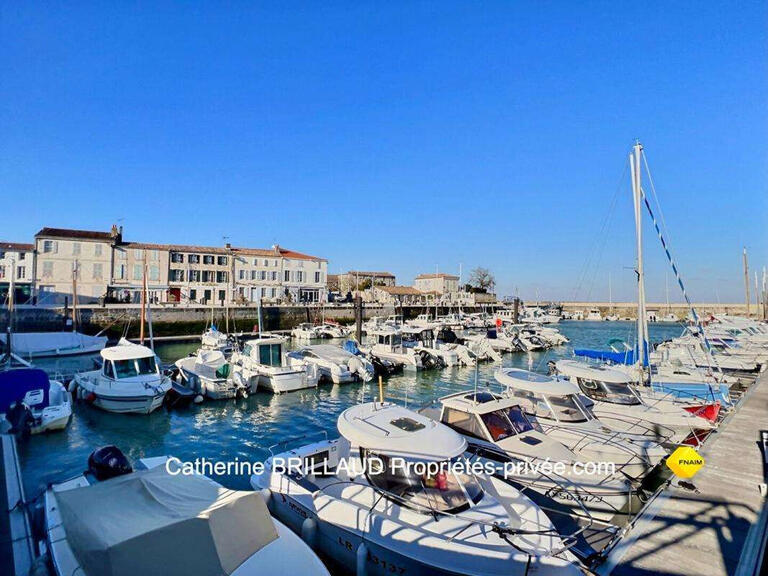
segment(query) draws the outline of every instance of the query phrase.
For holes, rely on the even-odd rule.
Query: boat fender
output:
[[[85,401],[90,404],[91,404],[95,401],[96,397],[96,396],[92,391],[85,396]]]
[[[203,402],[203,396],[199,394],[195,396],[194,400],[193,400],[195,404],[199,404]]]
[[[310,548],[314,548],[316,543],[317,531],[317,521],[311,517],[304,520],[301,527],[301,538]]]
[[[365,542],[361,542],[357,549],[356,554],[356,576],[367,576],[367,568],[368,550]]]

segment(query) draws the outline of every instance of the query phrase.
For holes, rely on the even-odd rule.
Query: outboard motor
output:
[[[554,360],[550,360],[547,364],[548,370],[548,374],[551,375],[555,375],[557,374],[556,363]]]
[[[30,434],[32,425],[34,422],[34,416],[28,406],[22,402],[14,402],[8,410],[5,416],[11,427],[10,432],[20,437],[27,438]]]
[[[124,454],[114,444],[96,449],[89,457],[88,462],[88,472],[92,474],[97,480],[101,481],[120,476],[132,473],[133,469],[130,462]]]

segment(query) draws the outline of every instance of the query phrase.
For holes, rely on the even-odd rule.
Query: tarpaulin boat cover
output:
[[[36,333],[14,333],[12,337],[12,347],[14,352],[24,357],[63,353],[74,351],[102,348],[106,345],[107,337],[86,335],[78,332],[38,332]],[[0,335],[0,342],[5,345],[5,335]]]
[[[12,403],[22,401],[27,393],[34,390],[43,390],[43,402],[35,407],[42,408],[49,406],[49,396],[50,384],[48,376],[43,370],[30,368],[21,368],[4,371],[0,371],[0,413],[6,413]]]
[[[614,363],[631,365],[635,364],[635,351],[633,350],[620,351],[618,352],[607,350],[575,349],[573,354],[577,356],[589,358],[605,361],[609,361]]]
[[[56,496],[68,542],[87,576],[142,576],[154,574],[169,576],[188,576],[192,574],[203,576],[228,575],[255,553],[279,536],[260,493],[227,490],[203,476],[193,475],[169,475],[164,465],[155,468],[111,479],[91,486],[58,492]]]
[[[356,343],[357,342],[355,342],[351,340],[346,340],[348,341],[345,341],[343,346],[346,351],[350,353],[355,355],[359,355],[361,353],[360,352]]]

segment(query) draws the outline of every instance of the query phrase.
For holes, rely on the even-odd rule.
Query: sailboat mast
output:
[[[746,313],[746,317],[749,318],[750,316],[750,287],[749,276],[748,259],[746,246],[743,250],[743,261],[744,275],[745,291]]]
[[[142,287],[140,303],[140,344],[144,345],[145,333],[145,319],[146,297],[146,257],[144,252],[142,267]]]
[[[7,350],[6,355],[6,361],[10,364],[12,357],[12,334],[15,312],[14,307],[15,285],[15,272],[16,268],[14,259],[10,259],[10,265],[11,269],[9,286],[8,301],[8,308],[9,312],[8,317],[8,322],[6,330],[6,346]]]
[[[630,159],[636,229],[637,273],[638,288],[637,327],[637,338],[638,358],[641,368],[645,365],[647,354],[647,330],[645,306],[644,270],[642,236],[642,201],[641,178],[641,162],[642,146],[638,141],[634,147]],[[641,371],[641,382],[645,380],[644,372]]]
[[[77,288],[78,262],[76,259],[73,263],[72,274],[73,288],[72,311],[72,331],[75,332],[77,331],[77,303],[78,299]]]

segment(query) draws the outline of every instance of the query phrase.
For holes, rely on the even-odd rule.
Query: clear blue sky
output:
[[[265,3],[26,3],[3,0],[0,9],[0,198],[3,208],[0,240],[27,241],[42,226],[106,229],[120,218],[129,240],[221,245],[225,235],[235,245],[266,246],[275,243],[329,258],[331,273],[352,268],[392,270],[406,284],[419,272],[468,270],[480,264],[494,270],[502,295],[518,291],[526,298],[607,298],[609,273],[615,300],[633,296],[633,227],[628,178],[621,178],[634,137],[644,142],[677,258],[694,299],[742,300],[741,247],[747,245],[753,267],[768,265],[768,44],[766,2],[714,3],[431,2]],[[648,297],[663,300],[665,269],[658,244],[647,227]]]

